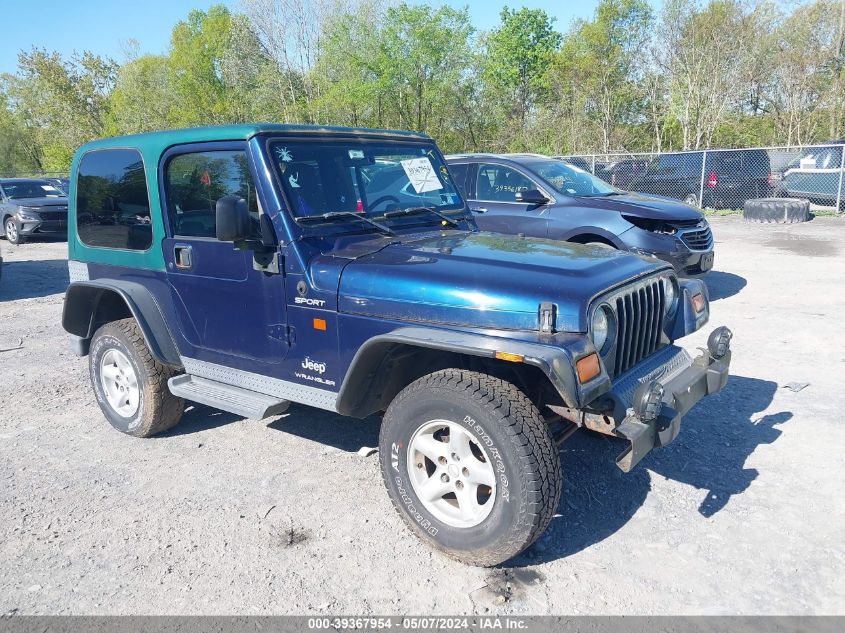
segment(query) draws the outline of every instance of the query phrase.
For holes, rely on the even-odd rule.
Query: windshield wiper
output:
[[[450,225],[454,227],[458,227],[458,221],[442,213],[431,207],[421,206],[398,210],[384,212],[383,217],[388,218],[414,215],[427,212],[437,216]]]
[[[295,216],[294,220],[302,224],[315,224],[323,222],[332,222],[338,219],[343,218],[350,217],[373,226],[382,233],[389,235],[395,235],[395,232],[388,227],[365,216],[355,212],[349,211],[339,211],[335,212],[328,212],[320,215],[310,216]]]

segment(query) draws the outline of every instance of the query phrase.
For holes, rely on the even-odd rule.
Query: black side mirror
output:
[[[246,200],[237,196],[232,195],[219,198],[216,203],[216,236],[219,241],[238,242],[246,240],[250,234],[250,217]]]
[[[515,193],[515,200],[518,202],[541,205],[549,202],[549,198],[545,196],[542,192],[536,189],[529,189],[527,190],[519,191]]]

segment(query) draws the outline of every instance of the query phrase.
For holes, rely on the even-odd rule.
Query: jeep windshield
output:
[[[593,197],[617,195],[621,192],[601,179],[578,167],[559,160],[536,160],[525,164],[536,173],[552,187],[557,192],[567,196],[582,197]]]
[[[334,225],[344,223],[355,224],[359,229],[368,223],[356,221],[365,218],[386,222],[412,217],[415,224],[441,224],[443,214],[458,218],[464,214],[464,204],[439,153],[428,143],[371,141],[289,141],[280,139],[269,142],[269,149],[293,217],[301,224],[318,224],[324,219]]]

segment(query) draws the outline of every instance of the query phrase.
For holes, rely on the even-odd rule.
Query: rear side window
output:
[[[143,251],[149,249],[152,243],[152,231],[149,199],[144,165],[140,153],[133,149],[92,150],[82,157],[77,174],[77,231],[80,241],[89,246]]]
[[[466,182],[467,180],[468,164],[449,164],[448,169],[452,175],[454,184],[456,185],[462,197],[467,198]]]
[[[252,237],[260,238],[259,210],[256,193],[245,152],[238,150],[223,150],[181,154],[174,157],[168,162],[166,170],[166,187],[168,208],[172,232],[175,236],[200,237],[216,237],[216,201],[222,197],[234,195],[246,200],[252,220]]]
[[[533,182],[515,170],[505,166],[494,164],[479,164],[476,187],[477,199],[488,201],[515,202],[515,193],[527,190],[537,188]]]

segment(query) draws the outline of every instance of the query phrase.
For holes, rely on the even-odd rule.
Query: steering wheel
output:
[[[368,205],[371,211],[380,204],[390,201],[394,201],[396,204],[400,204],[399,198],[393,195],[383,195],[378,198],[369,205]]]

